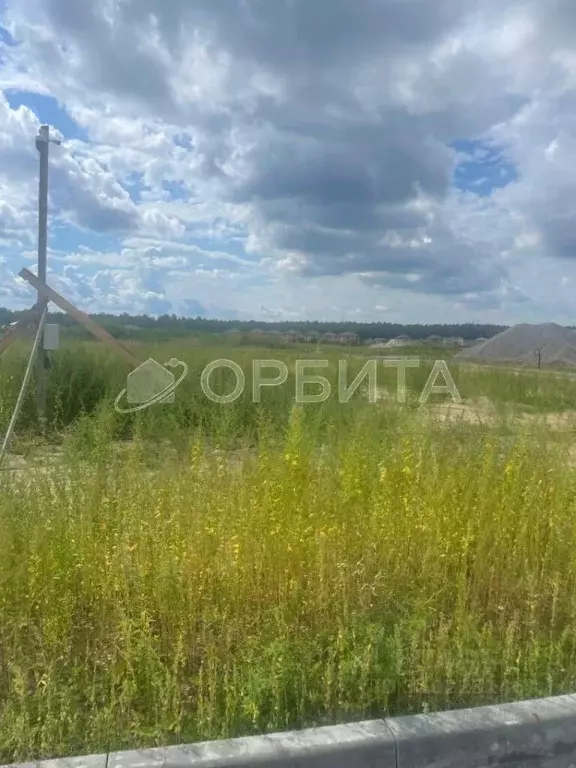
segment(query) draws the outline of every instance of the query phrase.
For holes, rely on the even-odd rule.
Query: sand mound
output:
[[[551,323],[538,325],[522,324],[512,327],[490,339],[470,348],[463,350],[454,357],[459,360],[512,363],[519,364],[536,365],[538,360],[537,350],[540,350],[540,357],[542,365],[561,365],[576,366],[576,331]]]

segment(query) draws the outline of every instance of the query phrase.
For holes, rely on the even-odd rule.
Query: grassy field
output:
[[[56,354],[49,384],[50,432],[42,442],[34,436],[34,399],[27,399],[13,448],[28,470],[0,473],[0,760],[4,762],[213,738],[575,691],[576,679],[576,473],[574,468],[572,418],[576,382],[568,377],[449,367],[464,403],[448,410],[446,395],[432,395],[425,405],[418,403],[435,355],[407,374],[406,403],[395,402],[396,371],[381,369],[378,383],[390,393],[371,405],[362,388],[344,405],[335,396],[321,404],[294,406],[295,357],[329,358],[329,369],[316,371],[336,384],[338,360],[349,354],[349,381],[360,371],[369,350],[271,350],[198,346],[180,342],[136,350],[140,358],[185,359],[191,370],[172,405],[160,405],[136,415],[118,415],[112,406],[129,369],[95,344],[70,344]],[[198,386],[202,369],[214,358],[235,359],[247,373],[247,394],[226,407],[209,401]],[[16,348],[0,363],[0,435],[8,422],[25,364],[26,348]],[[253,358],[283,359],[291,372],[285,385],[264,391],[261,404],[252,403],[249,380]],[[230,392],[235,383],[227,373],[214,376],[213,389]],[[57,457],[51,470],[34,469],[36,461]]]

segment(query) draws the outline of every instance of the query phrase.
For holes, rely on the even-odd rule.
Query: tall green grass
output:
[[[126,367],[106,351],[88,343],[67,346],[57,354],[49,379],[52,428],[64,447],[57,466],[48,472],[0,473],[0,760],[5,762],[212,738],[573,691],[576,679],[576,481],[570,444],[537,427],[438,423],[425,417],[417,401],[434,361],[408,372],[408,402],[369,404],[361,391],[345,405],[334,396],[325,403],[294,408],[294,352],[273,350],[291,371],[285,386],[264,390],[262,403],[252,403],[250,369],[258,350],[217,350],[169,345],[137,348],[141,359],[185,359],[191,370],[173,405],[160,405],[136,415],[119,415],[111,404],[125,384]],[[450,367],[462,396],[541,410],[569,408],[570,380],[548,383],[541,375],[523,390],[512,375]],[[199,387],[200,372],[212,358],[234,358],[247,373],[246,395],[226,407],[209,401]],[[27,350],[15,347],[0,365],[1,419],[4,425],[17,392]],[[29,396],[18,433],[34,429],[34,401]],[[230,391],[236,382],[223,370],[212,380],[215,391]],[[337,384],[338,349],[328,370],[316,371]],[[395,371],[382,371],[381,384],[395,392]],[[350,380],[364,363],[361,357],[350,355]]]
[[[293,410],[280,437],[273,421],[262,420],[257,443],[219,451],[201,430],[191,431],[176,456],[159,450],[150,462],[150,441],[143,431],[115,458],[108,413],[101,414],[72,436],[60,472],[2,481],[0,513],[0,759],[7,761],[220,737],[383,715],[573,691],[576,680],[576,482],[560,446],[520,434],[506,441],[497,433],[436,429],[423,425],[415,411],[364,406],[349,420],[306,408]]]
[[[332,395],[327,407],[337,402],[339,361],[345,360],[348,367],[348,385],[361,370],[368,358],[398,356],[406,353],[420,360],[419,368],[408,368],[406,375],[409,400],[415,403],[425,387],[435,359],[444,359],[461,396],[469,402],[485,397],[497,406],[540,412],[572,410],[576,401],[576,381],[566,375],[529,372],[517,374],[505,369],[471,369],[458,366],[451,358],[451,350],[402,350],[380,356],[380,350],[334,348],[326,347],[317,352],[313,345],[298,349],[270,349],[242,347],[200,346],[179,341],[154,345],[131,343],[135,352],[142,361],[152,357],[163,364],[174,357],[185,361],[190,372],[178,392],[176,406],[170,409],[170,420],[187,429],[202,424],[208,435],[223,416],[221,406],[210,401],[200,389],[200,376],[207,364],[216,359],[230,359],[239,364],[246,376],[245,394],[226,411],[237,424],[239,433],[254,433],[260,412],[264,410],[280,424],[285,422],[295,395],[295,359],[328,359],[329,368],[308,371],[328,378],[332,385]],[[56,434],[70,426],[79,417],[93,414],[104,404],[111,404],[125,385],[129,368],[125,362],[107,348],[92,342],[69,342],[52,355],[52,370],[47,374],[49,429]],[[6,428],[21,384],[29,351],[29,345],[18,344],[0,359],[0,433]],[[287,365],[290,377],[283,386],[263,389],[262,408],[252,402],[252,364],[257,359],[276,359]],[[33,382],[27,394],[18,427],[20,432],[34,431],[37,423]],[[212,376],[211,383],[216,392],[224,394],[233,390],[236,382],[232,371],[221,369]],[[397,372],[378,363],[378,383],[395,397]],[[118,417],[117,422],[118,436],[130,436],[134,419]],[[156,424],[166,424],[167,411],[159,409],[163,414]],[[365,390],[363,386],[353,400],[357,404]],[[432,396],[431,401],[441,401],[442,397]]]
[[[131,344],[135,353],[143,361],[151,357],[164,364],[174,357],[188,364],[188,375],[177,392],[175,405],[168,409],[159,406],[150,410],[143,421],[136,417],[117,414],[114,419],[114,434],[119,438],[131,436],[136,423],[145,424],[150,433],[155,430],[158,437],[165,437],[181,429],[202,429],[205,434],[214,436],[224,429],[229,436],[234,430],[239,437],[255,437],[263,414],[283,429],[296,395],[295,369],[297,360],[328,359],[328,368],[309,369],[308,375],[321,375],[330,381],[332,394],[321,410],[338,408],[339,360],[345,360],[348,366],[346,382],[349,386],[365,364],[363,356],[343,350],[329,348],[319,353],[309,347],[297,350],[206,347],[191,346],[178,342],[158,345]],[[52,368],[47,375],[47,391],[49,427],[53,434],[60,433],[85,416],[92,416],[102,408],[108,408],[126,385],[126,378],[131,369],[116,355],[103,346],[88,342],[67,344],[52,356]],[[231,360],[240,366],[245,375],[245,388],[241,397],[224,409],[205,395],[201,386],[201,376],[208,363],[223,359]],[[26,345],[18,345],[0,360],[0,434],[6,428],[23,378],[29,349]],[[263,387],[260,404],[253,401],[253,361],[262,359],[275,359],[286,365],[289,371],[286,383],[277,387]],[[34,432],[37,422],[33,381],[27,392],[18,426],[21,433]],[[211,375],[210,386],[215,393],[224,395],[233,391],[236,385],[235,373],[226,368],[220,368]],[[420,369],[408,371],[408,383],[413,401],[421,393],[432,366],[432,361],[424,361]],[[396,393],[396,370],[379,367],[378,383]],[[353,404],[365,401],[365,385],[354,395]],[[272,377],[277,373],[270,371],[263,374]],[[312,386],[306,392],[320,391]]]

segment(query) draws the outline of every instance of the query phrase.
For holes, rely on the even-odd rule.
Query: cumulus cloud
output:
[[[94,157],[86,157],[63,146],[52,151],[50,197],[57,212],[80,226],[97,231],[132,229],[135,224],[138,213],[128,194],[110,173]],[[0,93],[0,189],[2,196],[0,216],[5,228],[11,231],[19,230],[22,234],[34,222],[34,212],[37,208],[37,191],[38,157],[34,141],[41,123],[27,106],[11,110],[5,97]]]
[[[382,295],[369,306],[393,306],[392,294],[444,299],[447,312],[526,310],[539,305],[537,282],[526,282],[537,266],[559,259],[569,262],[576,251],[576,191],[571,172],[576,156],[576,57],[573,52],[576,13],[571,0],[489,0],[467,3],[456,0],[275,0],[171,0],[129,0],[91,4],[54,0],[14,0],[4,20],[17,44],[6,49],[2,85],[50,93],[63,103],[91,142],[75,139],[54,156],[52,199],[61,221],[88,231],[173,243],[171,247],[153,245],[125,259],[134,273],[132,280],[106,273],[90,288],[124,303],[149,294],[150,307],[170,300],[171,279],[189,268],[207,279],[247,273],[254,282],[297,281],[322,293],[333,278]],[[34,150],[30,139],[39,121],[29,108],[11,109],[0,97],[0,237],[11,238],[30,224]],[[499,188],[482,192],[491,179],[470,176],[490,151],[508,168]],[[263,289],[254,307],[271,308]],[[465,157],[470,161],[457,180],[454,171]],[[178,295],[179,307],[198,299]]]

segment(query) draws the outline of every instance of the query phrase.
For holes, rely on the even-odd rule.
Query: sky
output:
[[[431,323],[575,323],[576,243],[576,2],[570,0],[118,0],[89,3],[66,0],[0,0],[0,306],[23,309],[34,301],[34,292],[17,276],[23,266],[35,269],[37,256],[38,128],[44,122],[63,143],[50,149],[48,281],[54,288],[87,312],[172,314],[232,319]]]

